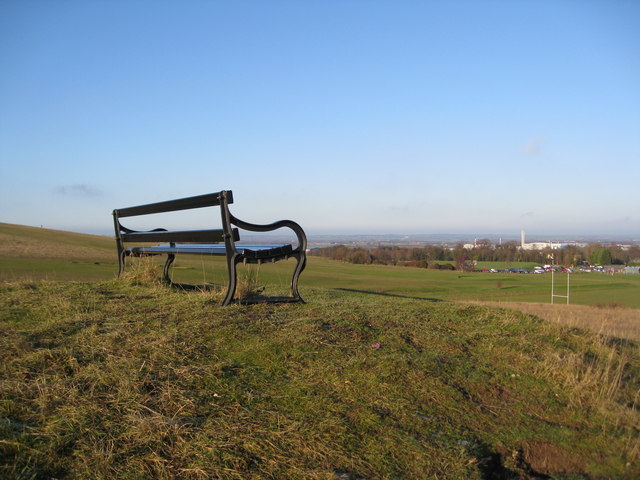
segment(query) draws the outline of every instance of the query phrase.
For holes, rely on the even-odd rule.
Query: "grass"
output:
[[[531,478],[535,475],[557,478],[636,478],[640,474],[639,429],[640,355],[636,342],[610,342],[597,335],[549,323],[528,315],[504,309],[312,288],[306,288],[307,304],[266,305],[218,307],[217,292],[185,292],[136,281],[90,282],[21,282],[0,284],[0,478],[217,478],[221,479],[304,478],[316,479],[479,478]]]
[[[550,299],[550,274],[539,275],[484,273],[465,273],[403,267],[354,265],[311,256],[301,280],[303,296],[305,287],[354,290],[376,294],[449,300],[462,300],[547,303]],[[0,224],[0,237],[5,238],[4,250],[0,250],[0,281],[30,280],[108,280],[114,278],[117,271],[114,242],[111,238],[4,224]],[[571,303],[584,305],[619,305],[640,309],[640,275],[608,275],[592,273],[571,275]],[[177,256],[173,274],[177,282],[224,285],[226,281],[226,268],[221,257],[193,256]],[[294,260],[270,265],[262,265],[256,284],[277,290],[265,294],[286,295]],[[564,274],[557,274],[557,293],[564,294],[566,287]],[[254,275],[240,268],[241,275],[247,277]],[[30,245],[28,251],[20,246],[26,243]],[[155,260],[160,263],[164,260],[159,257]]]
[[[31,259],[36,258],[88,260],[113,260],[114,241],[107,237],[17,225],[0,223],[0,257],[26,258]]]
[[[114,255],[115,242],[107,237],[59,231],[47,229],[0,223],[0,281],[31,280],[73,280],[79,278],[94,281],[112,278],[117,270],[117,260]]]
[[[501,302],[473,302],[482,305],[489,305],[516,310],[529,314],[566,326],[576,328],[586,328],[598,334],[613,338],[626,339],[640,341],[640,310],[621,306],[616,304],[610,305],[598,305],[594,306],[580,305],[546,304],[522,302],[517,303]]]
[[[0,478],[187,479],[308,478],[312,479],[493,478],[638,478],[640,474],[640,358],[637,321],[640,279],[632,276],[575,275],[572,279],[572,300],[597,306],[539,305],[549,297],[549,278],[543,275],[469,274],[397,267],[349,265],[312,256],[301,280],[301,293],[309,303],[218,307],[224,290],[176,291],[159,284],[158,258],[134,263],[122,280],[113,280],[117,268],[112,239],[0,224],[0,280],[0,398]],[[220,258],[182,257],[172,271],[177,282],[223,285],[227,278]],[[247,293],[265,288],[267,296],[287,291],[292,260],[239,271]],[[498,301],[497,307],[468,301]]]

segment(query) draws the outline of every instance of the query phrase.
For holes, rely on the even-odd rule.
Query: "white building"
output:
[[[555,242],[550,240],[549,242],[536,242],[526,243],[525,238],[525,232],[523,229],[521,232],[521,243],[520,248],[524,250],[542,250],[547,249],[556,250],[568,247],[569,246],[578,246],[582,247],[586,244],[575,242]]]

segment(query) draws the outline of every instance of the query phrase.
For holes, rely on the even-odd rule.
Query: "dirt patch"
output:
[[[509,450],[499,446],[490,458],[483,471],[485,479],[499,480],[506,479],[530,480],[539,479],[549,479],[558,476],[575,476],[585,479],[591,478],[585,472],[585,466],[587,459],[574,452],[569,452],[557,445],[541,442],[533,442],[522,445],[519,449]]]
[[[584,475],[585,465],[586,460],[574,452],[568,452],[556,445],[545,443],[531,443],[523,446],[522,451],[522,460],[532,471],[546,475]]]

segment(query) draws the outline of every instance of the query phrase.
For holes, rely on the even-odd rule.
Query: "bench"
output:
[[[174,285],[169,274],[170,268],[177,254],[225,255],[228,274],[228,285],[226,295],[221,305],[225,306],[233,302],[237,283],[236,267],[238,263],[258,264],[295,258],[297,262],[291,280],[291,297],[263,297],[259,301],[290,302],[304,302],[298,291],[298,279],[306,264],[307,239],[303,230],[297,223],[290,220],[282,220],[266,225],[253,224],[240,220],[230,213],[228,205],[234,202],[231,190],[221,192],[113,210],[119,268],[118,277],[124,273],[126,257],[166,254],[167,258],[163,271],[163,281],[170,285]],[[122,218],[200,208],[204,207],[219,207],[222,221],[222,229],[175,231],[159,228],[149,231],[134,231],[120,224]],[[290,228],[297,236],[297,245],[287,244],[240,244],[239,229],[257,232],[269,232],[281,228]],[[125,246],[125,243],[145,244],[158,242],[162,244],[150,246]],[[252,299],[243,299],[243,303],[250,303]]]

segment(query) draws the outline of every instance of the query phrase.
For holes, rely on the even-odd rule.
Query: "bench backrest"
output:
[[[222,191],[220,192],[155,203],[113,210],[115,232],[119,249],[122,249],[122,242],[141,242],[215,243],[240,240],[238,229],[231,227],[228,204],[233,202],[233,196],[231,191]],[[216,229],[181,231],[167,231],[161,228],[146,232],[138,232],[123,226],[120,222],[120,218],[200,208],[213,206],[221,206],[222,229]]]
[[[217,206],[221,204],[221,194],[226,192],[226,204],[233,204],[233,196],[231,191],[226,191],[179,199],[149,204],[113,210],[120,218],[134,216],[183,210],[200,208],[212,206]]]

